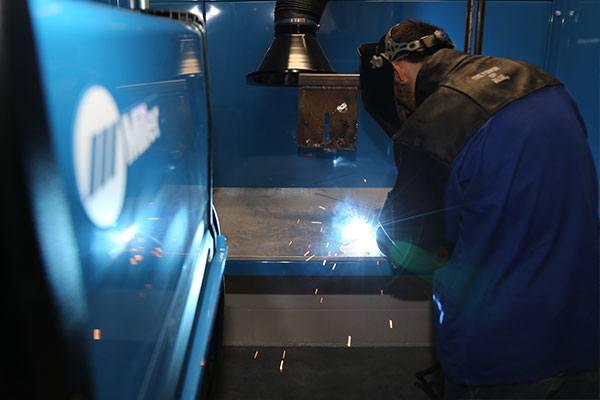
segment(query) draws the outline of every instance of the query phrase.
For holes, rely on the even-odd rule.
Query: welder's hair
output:
[[[425,22],[412,20],[405,20],[396,25],[391,32],[392,39],[396,42],[402,42],[407,43],[421,38],[425,36],[433,34],[437,30],[442,30],[442,29],[434,25]],[[430,55],[436,52],[439,48],[433,48],[417,53],[412,53],[403,58],[410,62],[422,62]]]

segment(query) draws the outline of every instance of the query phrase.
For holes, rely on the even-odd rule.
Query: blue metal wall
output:
[[[392,185],[395,174],[389,139],[360,106],[358,149],[354,159],[345,155],[342,162],[334,163],[332,158],[307,158],[298,156],[295,143],[297,92],[294,88],[271,88],[250,86],[245,83],[245,75],[257,68],[272,38],[274,2],[236,1],[206,2],[207,24],[215,136],[215,186],[379,187]],[[337,72],[358,72],[358,59],[356,49],[361,43],[375,41],[394,23],[406,18],[422,19],[444,27],[460,47],[463,40],[465,6],[463,1],[394,1],[376,2],[354,1],[331,1],[325,10],[319,35],[321,44]],[[551,1],[493,1],[488,4],[485,53],[519,58],[544,67],[552,6]]]
[[[257,68],[272,38],[274,1],[223,1],[199,0],[179,1],[161,0],[150,3],[156,8],[172,8],[206,13],[215,139],[215,186],[269,187],[379,187],[391,185],[395,174],[389,139],[359,105],[359,145],[356,154],[341,154],[318,158],[298,157],[295,144],[297,89],[248,86],[244,76]],[[598,167],[600,161],[600,88],[600,26],[596,22],[600,16],[600,2],[592,0],[487,0],[483,53],[520,59],[545,68],[564,82],[577,101],[588,128],[591,147]],[[458,45],[462,47],[464,23],[464,0],[402,1],[332,0],[327,7],[319,36],[321,43],[336,72],[358,72],[356,47],[361,43],[377,40],[390,25],[405,18],[421,19],[443,26]],[[128,5],[130,0],[97,0],[115,4]]]

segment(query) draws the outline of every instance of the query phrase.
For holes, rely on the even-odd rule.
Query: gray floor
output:
[[[394,399],[427,400],[427,396],[419,389],[414,386],[414,373],[432,365],[431,348],[319,348],[303,347],[287,348],[282,372],[280,368],[284,348],[274,348],[225,347],[212,398],[223,400],[264,400],[279,399],[292,400],[296,399],[309,400],[325,399],[330,400],[374,399],[381,400]],[[257,350],[259,355],[254,358]]]

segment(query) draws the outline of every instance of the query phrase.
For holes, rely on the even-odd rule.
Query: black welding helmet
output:
[[[380,125],[391,138],[398,130],[409,114],[397,112],[396,99],[394,92],[394,71],[392,62],[414,54],[431,54],[442,48],[454,48],[454,44],[445,32],[438,29],[433,33],[410,42],[396,42],[392,36],[392,32],[397,25],[395,25],[376,43],[364,44],[358,48],[361,61],[360,72],[360,79],[362,99],[366,110]]]

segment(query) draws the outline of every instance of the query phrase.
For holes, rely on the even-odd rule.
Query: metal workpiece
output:
[[[288,261],[317,262],[330,269],[335,267],[334,262],[364,259],[383,259],[375,243],[375,230],[379,213],[389,188],[347,188],[341,189],[319,188],[214,188],[215,203],[219,210],[223,234],[227,237],[230,248],[228,260]]]
[[[359,74],[300,74],[299,80],[297,145],[301,148],[319,148],[329,150],[356,150],[357,142],[357,107],[359,80]]]

